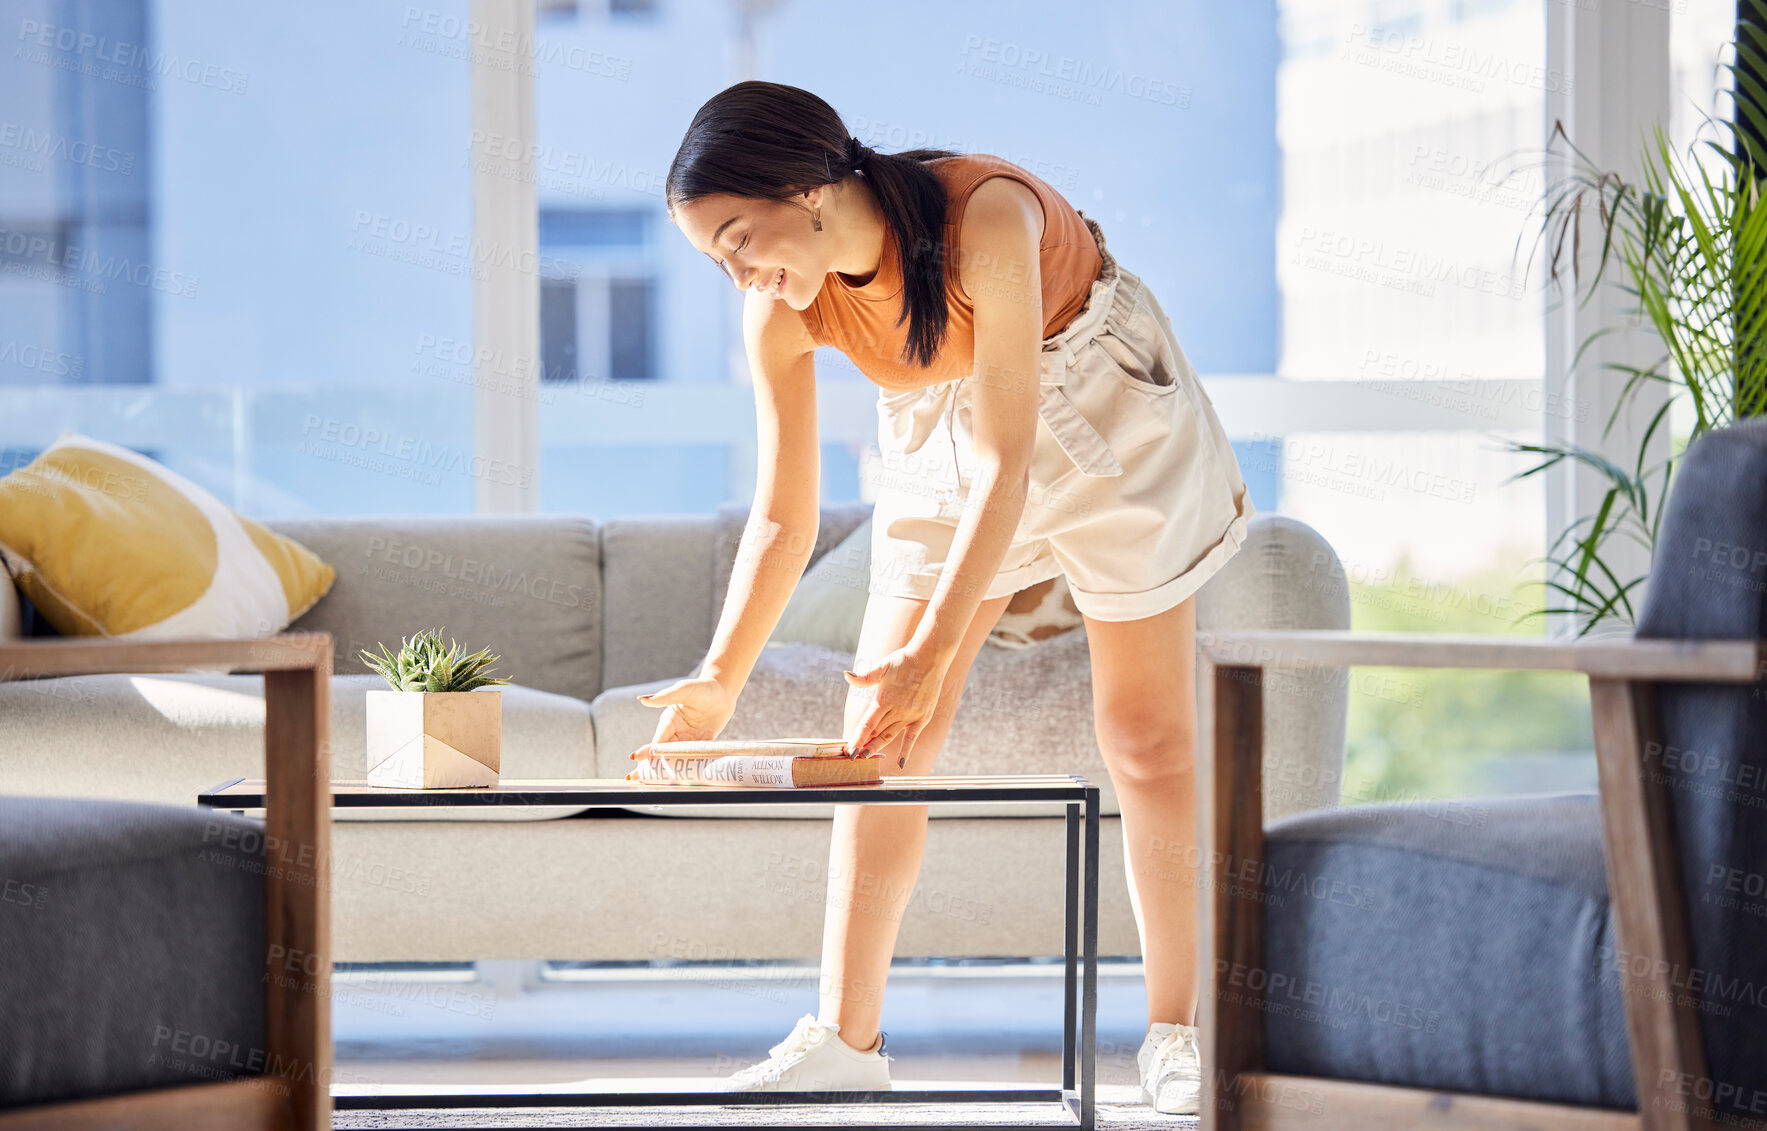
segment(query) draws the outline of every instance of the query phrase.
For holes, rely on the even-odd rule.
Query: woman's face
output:
[[[830,268],[827,262],[828,249],[812,226],[812,212],[823,204],[820,186],[788,202],[723,194],[701,197],[675,209],[675,222],[693,245],[721,266],[738,290],[755,290],[783,301],[796,310],[806,309],[815,299]]]

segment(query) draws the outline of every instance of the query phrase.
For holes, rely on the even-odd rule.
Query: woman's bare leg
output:
[[[1140,934],[1150,1021],[1193,1025],[1198,997],[1195,740],[1196,726],[1194,597],[1161,614],[1134,621],[1109,622],[1085,618],[1090,651],[1096,736],[1119,801],[1130,899]]]
[[[830,853],[821,974],[819,1021],[839,1024],[839,1038],[857,1049],[868,1049],[876,1040],[881,1018],[882,998],[900,922],[921,867],[928,815],[927,805],[836,805]],[[970,666],[1009,600],[1011,595],[982,601],[943,682],[934,716],[915,737],[904,767],[896,766],[903,744],[900,737],[881,748],[885,776],[929,774],[945,739]],[[873,595],[868,603],[855,663],[864,664],[900,647],[911,638],[929,602],[921,600]],[[846,705],[845,734],[852,734],[870,703],[869,689],[851,687]]]

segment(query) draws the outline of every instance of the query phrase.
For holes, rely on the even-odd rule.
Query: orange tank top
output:
[[[963,211],[973,190],[987,177],[1008,176],[1031,187],[1044,207],[1045,226],[1038,250],[1045,339],[1061,331],[1085,306],[1103,262],[1093,235],[1075,208],[1046,182],[1011,161],[985,154],[961,154],[925,163],[943,182],[949,198],[945,223],[948,326],[938,355],[927,369],[899,362],[906,343],[909,323],[895,324],[903,312],[902,275],[895,253],[895,238],[886,225],[880,268],[865,286],[852,286],[838,272],[829,272],[815,301],[800,314],[815,344],[841,349],[872,382],[892,391],[919,388],[972,375],[974,364],[974,305],[959,279],[957,249]]]

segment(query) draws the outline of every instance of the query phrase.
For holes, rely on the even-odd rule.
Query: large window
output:
[[[943,4],[917,3],[840,11],[841,40],[864,51],[830,49],[828,10],[808,3],[657,3],[653,19],[631,20],[587,4],[538,24],[535,183],[543,216],[591,196],[607,209],[642,209],[653,217],[656,388],[639,408],[577,401],[541,417],[543,506],[608,513],[703,512],[718,501],[747,498],[754,476],[752,391],[739,333],[740,295],[666,220],[660,192],[669,163],[694,110],[721,87],[751,76],[802,86],[829,101],[864,143],[888,152],[928,146],[1001,155],[1033,172],[1103,225],[1114,254],[1155,288],[1201,370],[1240,373],[1274,373],[1279,313],[1272,251],[1279,192],[1273,92],[1279,41],[1274,6],[1129,3],[1094,11],[1050,3],[1015,5],[970,17]],[[825,348],[817,356],[824,499],[870,500],[876,390],[840,353]],[[582,309],[555,286],[542,293],[547,343],[564,343],[573,309],[583,343]],[[1247,466],[1257,505],[1276,505],[1276,477]],[[548,63],[597,52],[607,59],[606,73]],[[692,397],[674,398],[670,387],[692,384]]]
[[[8,11],[0,88],[0,462],[15,467],[68,427],[151,452],[252,515],[469,512],[486,468],[483,386],[500,383],[539,402],[533,450],[512,453],[538,476],[538,507],[596,515],[703,514],[753,492],[755,423],[735,289],[668,221],[661,196],[667,168],[694,110],[726,85],[751,76],[803,86],[830,101],[861,141],[888,152],[926,146],[1001,155],[1037,175],[1102,226],[1113,253],[1155,293],[1232,433],[1257,510],[1300,518],[1323,534],[1345,563],[1355,627],[1529,633],[1548,519],[1540,483],[1510,480],[1526,463],[1502,447],[1591,406],[1546,393],[1542,273],[1532,246],[1551,98],[1577,81],[1548,60],[1549,0],[1259,0],[1228,4],[1143,0],[1090,9],[1039,0],[986,11],[922,0],[841,10],[839,47],[820,4],[699,0],[543,0],[515,61],[533,93],[530,125],[488,126],[471,75],[494,43],[463,0],[383,6],[329,0],[275,13],[219,0],[36,0]],[[1425,677],[1352,684],[1350,789],[1459,792],[1590,783],[1587,714],[1575,680]],[[474,230],[474,191],[512,183],[535,198],[533,356],[480,339],[486,274],[517,251]],[[836,350],[817,352],[824,500],[873,498],[877,390]],[[1715,101],[1717,52],[1735,17],[1727,0],[1675,0],[1671,132],[1682,147]],[[1501,696],[1504,726],[1484,726]]]
[[[1278,73],[1277,130],[1285,163],[1278,261],[1283,313],[1279,375],[1294,381],[1352,381],[1371,420],[1396,401],[1442,411],[1447,429],[1294,431],[1265,437],[1254,459],[1281,477],[1281,509],[1322,531],[1344,561],[1355,629],[1539,634],[1545,625],[1525,615],[1540,606],[1547,521],[1543,481],[1514,478],[1535,460],[1505,451],[1505,441],[1538,441],[1548,420],[1571,419],[1599,430],[1590,402],[1549,394],[1544,378],[1545,272],[1538,238],[1551,98],[1591,79],[1555,67],[1546,54],[1549,1],[1280,0],[1285,52]],[[1576,676],[1370,671],[1351,687],[1346,800],[1594,788],[1587,692]],[[1718,45],[1732,33],[1734,3],[1674,4],[1674,133],[1685,148],[1699,106],[1712,113]]]
[[[324,2],[277,10],[228,3],[131,0],[89,5],[46,0],[7,8],[0,89],[0,221],[7,258],[0,276],[0,390],[23,384],[64,390],[57,399],[23,395],[0,412],[0,440],[13,464],[71,427],[151,453],[249,514],[463,511],[473,508],[472,277],[479,268],[471,229],[469,171],[462,157],[469,128],[466,0],[411,6]]]
[[[151,144],[148,84],[154,77],[152,60],[129,54],[97,64],[83,44],[100,37],[109,42],[139,43],[145,38],[147,15],[145,0],[121,0],[109,6],[40,5],[14,9],[7,60],[0,71],[0,223],[0,386],[34,385],[143,384],[154,380],[152,311],[156,294],[191,302],[201,280],[156,257],[151,245],[150,188],[156,171]]]
[[[1546,95],[1569,79],[1547,67],[1543,0],[1486,0],[1480,3],[1396,3],[1361,0],[1280,0],[1285,53],[1277,74],[1277,126],[1285,167],[1277,262],[1283,305],[1280,375],[1295,381],[1355,381],[1370,409],[1426,399],[1451,409],[1449,429],[1296,431],[1265,437],[1253,459],[1280,475],[1281,509],[1319,529],[1344,561],[1355,629],[1474,632],[1541,631],[1541,624],[1516,624],[1539,594],[1522,583],[1537,576],[1546,522],[1540,481],[1509,482],[1528,463],[1502,450],[1502,440],[1539,441],[1545,355],[1540,280],[1527,278],[1528,230],[1543,188],[1536,158],[1546,139]],[[1585,707],[1574,679],[1376,670],[1352,680],[1346,796],[1351,799],[1586,785],[1594,782]],[[1517,401],[1527,412],[1522,428],[1500,423]],[[1489,725],[1498,700],[1510,703],[1503,728]]]

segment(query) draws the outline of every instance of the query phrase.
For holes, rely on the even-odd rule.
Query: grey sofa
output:
[[[338,778],[363,776],[364,692],[380,683],[357,653],[429,626],[502,655],[505,778],[623,777],[631,749],[652,737],[658,714],[633,698],[697,669],[709,644],[747,511],[733,505],[711,515],[608,520],[556,515],[320,518],[267,523],[311,548],[339,571],[331,591],[291,627],[334,634],[332,769]],[[820,952],[827,807],[772,807],[738,816],[714,805],[667,812],[551,809],[466,817],[373,810],[339,816],[333,842],[334,955],[339,961],[622,960],[698,958],[804,958]],[[0,685],[0,793],[192,803],[197,791],[232,778],[263,776],[261,679],[252,675],[86,676]],[[1093,738],[1085,631],[1080,628],[1024,649],[983,648],[935,773],[1081,772],[1102,787],[1100,953],[1136,955],[1139,945],[1124,883],[1117,805]],[[963,956],[1060,954],[1063,923],[1060,809],[978,810],[935,806],[922,876],[900,932],[898,954]],[[1348,628],[1349,603],[1339,559],[1313,530],[1288,518],[1259,516],[1238,556],[1198,594],[1202,628]],[[1269,817],[1337,803],[1348,687],[1342,669],[1308,666],[1272,672],[1266,717]],[[840,732],[849,654],[797,644],[767,648],[723,737]],[[869,515],[868,503],[824,507],[814,555],[826,553]],[[0,581],[0,609],[12,600]]]

